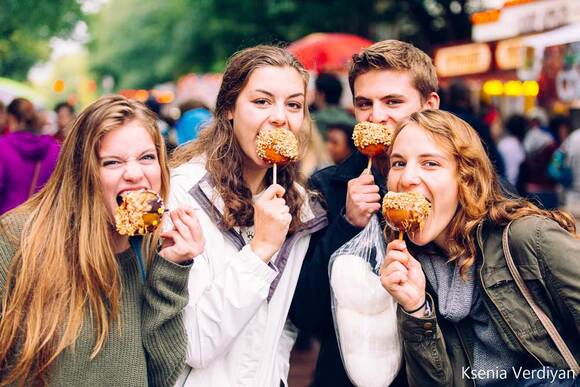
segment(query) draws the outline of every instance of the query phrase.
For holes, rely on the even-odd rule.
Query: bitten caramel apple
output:
[[[141,190],[126,191],[121,193],[117,198],[117,202],[118,206],[115,210],[115,216],[116,228],[119,234],[131,236],[138,235],[143,235],[153,232],[160,225],[162,216],[166,210],[162,199],[155,192],[150,190],[140,189]]]
[[[394,228],[401,232],[409,232],[420,231],[424,225],[425,221],[431,210],[431,204],[420,194],[416,192],[388,192],[383,199],[382,211],[387,222]]]
[[[385,126],[385,125],[368,122],[362,122],[355,125],[352,137],[355,145],[359,150],[362,153],[368,157],[372,158],[386,152],[386,148],[391,144],[394,130],[391,126]]]
[[[256,142],[257,152],[259,157],[268,163],[282,166],[294,161],[298,158],[298,142],[295,135],[290,130],[282,128],[278,128],[273,130],[260,132],[257,137]]]

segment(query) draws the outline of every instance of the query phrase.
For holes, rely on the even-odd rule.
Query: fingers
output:
[[[275,198],[280,198],[285,194],[285,190],[281,185],[277,184],[273,184],[267,188],[264,192],[260,198],[261,199],[265,200],[269,200]]]

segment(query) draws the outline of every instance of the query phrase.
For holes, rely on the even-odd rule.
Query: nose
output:
[[[371,112],[370,111],[369,121],[373,123],[381,124],[385,125],[389,122],[390,116],[387,108],[383,105],[381,101],[374,101]]]
[[[125,170],[123,176],[124,179],[131,182],[137,182],[141,180],[143,178],[144,174],[141,166],[137,161],[131,160],[133,161],[129,161],[126,163]]]
[[[405,166],[400,177],[399,185],[402,191],[406,191],[415,186],[420,185],[420,177],[418,171],[418,166],[414,164],[408,162]]]
[[[285,125],[287,120],[286,116],[286,112],[284,104],[280,103],[273,105],[269,119],[270,123],[275,126],[283,126]]]

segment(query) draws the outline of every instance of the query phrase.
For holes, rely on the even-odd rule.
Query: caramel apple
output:
[[[355,125],[352,137],[355,145],[359,150],[363,154],[370,158],[372,158],[385,153],[387,148],[391,143],[394,130],[392,127],[369,122],[362,122]]]
[[[115,210],[115,216],[116,228],[119,234],[131,236],[138,235],[143,235],[153,232],[160,225],[162,216],[166,210],[162,199],[155,192],[150,190],[140,189],[141,190],[126,191],[121,193],[117,198],[118,207]]]
[[[425,221],[431,210],[431,204],[420,194],[416,192],[388,192],[383,199],[382,211],[385,218],[389,225],[400,232],[399,237],[402,238],[402,232],[409,232],[420,231],[424,225]]]

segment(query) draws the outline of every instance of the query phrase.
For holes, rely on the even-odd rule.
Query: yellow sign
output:
[[[439,76],[444,77],[449,77],[472,74],[483,73],[489,70],[491,62],[491,51],[488,45],[483,43],[475,43],[456,46],[445,47],[436,51],[434,60],[436,69]]]

